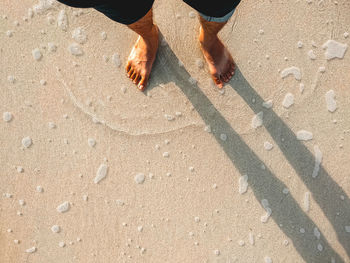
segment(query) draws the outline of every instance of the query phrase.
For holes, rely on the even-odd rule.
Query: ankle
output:
[[[213,45],[218,39],[218,38],[217,34],[212,34],[205,32],[201,27],[199,37],[199,41],[202,47],[207,48],[207,49],[213,46]]]

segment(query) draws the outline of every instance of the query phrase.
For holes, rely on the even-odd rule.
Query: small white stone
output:
[[[199,221],[200,223],[200,219],[197,215],[197,217],[194,217],[194,221],[198,223]]]
[[[12,232],[12,229],[7,229],[7,232],[10,233]]]
[[[66,201],[64,202],[57,207],[56,210],[61,213],[67,212],[70,208],[70,205],[68,201]]]
[[[259,32],[260,35],[263,35],[264,34],[264,30],[262,29],[260,29]]]
[[[26,138],[25,136],[22,140],[22,145],[26,148],[30,147],[32,144],[32,140],[28,135]]]
[[[263,101],[262,106],[267,109],[268,109],[272,108],[273,104],[273,101],[271,100],[269,100],[264,102]]]
[[[238,242],[239,246],[244,246],[245,245],[245,241],[243,240],[239,240]]]
[[[83,55],[83,51],[80,46],[76,43],[73,43],[69,45],[68,49],[71,54],[75,56],[79,56]]]
[[[50,129],[55,129],[56,127],[55,123],[51,122],[50,123],[49,121],[48,126]]]
[[[269,151],[272,150],[273,146],[270,142],[266,141],[265,140],[264,145],[265,150]]]
[[[313,134],[311,132],[304,130],[299,130],[297,133],[297,139],[300,140],[305,141],[312,140],[313,138]]]
[[[59,13],[57,19],[57,24],[60,29],[61,27],[61,30],[66,31],[67,31],[68,27],[68,18],[65,12],[66,11],[62,9]]]
[[[298,41],[297,43],[297,47],[300,48],[304,47],[303,46],[303,42],[302,41]]]
[[[60,231],[60,226],[56,225],[54,225],[51,227],[51,231],[54,233],[59,233]]]
[[[190,166],[189,169],[189,171],[193,172],[194,171],[194,167]]]
[[[19,205],[24,206],[25,205],[25,201],[23,200],[19,200],[18,203],[19,201]]]
[[[80,27],[76,28],[72,31],[72,38],[77,42],[81,44],[84,44],[87,40],[87,36],[84,29]]]
[[[169,152],[165,152],[163,153],[163,157],[169,158],[168,157],[170,156]]]
[[[107,33],[103,31],[103,32],[100,33],[101,38],[102,40],[106,40],[107,38]]]
[[[252,119],[251,126],[255,129],[261,126],[262,126],[263,122],[263,113],[262,111],[260,112],[255,115],[254,116]]]
[[[303,92],[305,88],[305,85],[302,83],[299,84],[299,89],[300,93],[304,93]]]
[[[327,108],[328,111],[330,112],[334,112],[337,108],[337,106],[335,98],[335,94],[334,90],[330,90],[326,92],[325,97]]]
[[[88,138],[88,144],[90,147],[94,147],[96,144],[96,140],[92,138]]]
[[[10,75],[7,77],[7,79],[8,81],[13,84],[13,82],[14,84],[16,80],[14,76]]]
[[[65,247],[65,242],[61,241],[60,241],[58,245],[60,245],[58,246],[62,248]]]
[[[45,81],[47,80],[42,79],[41,81],[40,79],[40,84],[44,86],[44,84],[45,86],[47,82]]]
[[[195,12],[194,11],[190,11],[189,14],[190,19],[191,18],[195,18],[196,16]]]
[[[4,112],[3,115],[3,120],[6,122],[10,122],[12,119],[12,113],[10,112]]]
[[[96,173],[96,175],[94,179],[94,183],[97,184],[103,179],[107,176],[108,170],[108,166],[105,164],[101,164],[98,169]]]
[[[330,60],[336,58],[342,59],[343,58],[348,47],[348,46],[349,45],[340,43],[334,40],[328,40],[327,42],[323,44],[322,48],[325,49],[327,49],[325,53],[325,56],[327,60]]]
[[[36,186],[36,191],[40,193],[44,192],[43,191],[43,187],[41,186]]]
[[[313,231],[314,235],[317,239],[320,239],[321,234],[317,227],[315,227]]]
[[[13,31],[12,30],[8,30],[7,32],[6,30],[6,34],[8,37],[12,37],[13,35]]]
[[[289,242],[288,240],[284,240],[283,243],[284,246],[286,246],[290,243]]]
[[[113,63],[119,68],[120,67],[122,63],[121,62],[120,55],[116,53],[114,55],[113,53],[112,59]]]
[[[197,84],[197,80],[195,78],[191,77],[188,79],[188,80],[190,84],[194,85]]]
[[[319,68],[319,72],[324,73],[326,70],[327,69],[323,66],[322,66],[320,67]]]
[[[304,228],[300,228],[299,231],[301,233],[305,233],[305,229]]]
[[[248,175],[242,175],[244,176],[240,176],[239,181],[239,192],[240,194],[244,194],[247,191],[248,187]]]
[[[21,242],[19,240],[15,239],[14,242],[15,244],[19,244]]]
[[[32,253],[36,252],[37,248],[36,250],[36,247],[33,247],[26,249],[26,253]]]
[[[272,263],[273,262],[271,258],[269,256],[265,256],[264,258],[264,262],[267,263]]]
[[[34,48],[36,49],[32,50],[32,54],[34,59],[38,61],[42,58],[42,55],[39,49],[38,48]]]
[[[134,179],[137,184],[141,184],[144,183],[145,179],[145,175],[142,173],[137,173],[134,178]]]
[[[215,251],[214,249],[214,254],[217,256],[221,255],[220,254],[220,252],[217,248]]]
[[[143,231],[143,226],[138,226],[137,229],[140,233],[141,232]]]
[[[311,60],[315,60],[316,58],[316,56],[313,50],[309,50],[307,54],[308,56]]]
[[[55,52],[57,49],[57,45],[55,43],[51,42],[49,42],[48,45],[48,50],[51,52]]]
[[[222,141],[226,141],[227,139],[227,135],[225,134],[220,134],[220,138]]]
[[[343,34],[344,38],[348,38],[349,37],[349,33],[347,32],[346,32]]]
[[[323,251],[323,246],[319,243],[317,246],[317,248],[320,252]]]
[[[350,224],[349,226],[345,226],[345,231],[348,233],[350,233]]]
[[[284,98],[282,102],[282,106],[286,108],[288,108],[294,104],[294,95],[290,93],[287,93]]]
[[[205,131],[209,133],[211,133],[211,126],[210,125],[206,125],[204,128],[204,132]]]
[[[204,63],[203,60],[198,58],[197,60],[196,58],[196,64],[198,68],[202,69],[204,67]]]
[[[22,173],[24,171],[23,167],[19,166],[18,165],[16,169],[18,173]]]
[[[173,115],[165,114],[164,113],[164,117],[169,121],[171,121],[175,120],[175,117]]]

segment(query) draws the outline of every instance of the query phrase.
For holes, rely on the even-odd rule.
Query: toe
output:
[[[227,78],[225,73],[224,73],[222,74],[221,74],[220,78],[223,82],[227,82]]]
[[[131,67],[131,63],[132,62],[128,61],[126,67],[127,68],[125,68],[127,73],[130,71]]]
[[[131,76],[133,73],[133,68],[130,68],[128,72],[127,71],[127,75],[130,79],[131,77]]]
[[[213,80],[216,85],[220,88],[224,87],[223,86],[222,82],[218,76],[213,76]]]
[[[133,82],[134,84],[138,84],[141,77],[140,78],[140,74],[137,73],[135,77]]]
[[[136,70],[135,72],[134,70],[130,77],[131,80],[134,80],[136,76],[137,72],[136,74]]]
[[[148,80],[148,76],[143,76],[140,81],[138,85],[138,88],[142,91],[143,91],[147,84]]]

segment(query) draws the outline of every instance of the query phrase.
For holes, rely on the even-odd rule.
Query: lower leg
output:
[[[151,8],[150,11],[143,17],[136,22],[132,24],[128,25],[128,27],[139,35],[139,37],[134,46],[129,56],[128,61],[126,67],[127,74],[130,79],[136,84],[137,84],[139,89],[142,90],[146,87],[151,71],[153,63],[155,59],[158,47],[158,30],[157,26],[153,22],[153,14]]]
[[[208,64],[210,73],[215,83],[221,88],[223,87],[223,82],[228,82],[234,74],[234,62],[230,53],[220,40],[217,35],[220,30],[224,27],[227,22],[210,22],[206,20],[201,16],[199,16],[201,26],[200,31],[199,40],[201,47],[201,49],[205,57]]]

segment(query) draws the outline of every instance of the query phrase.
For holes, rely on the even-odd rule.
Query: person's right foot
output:
[[[143,91],[147,84],[157,52],[159,39],[158,36],[158,27],[154,24],[152,30],[147,39],[140,36],[136,42],[128,58],[126,68],[127,76],[132,80],[134,84],[136,84],[141,91]]]

